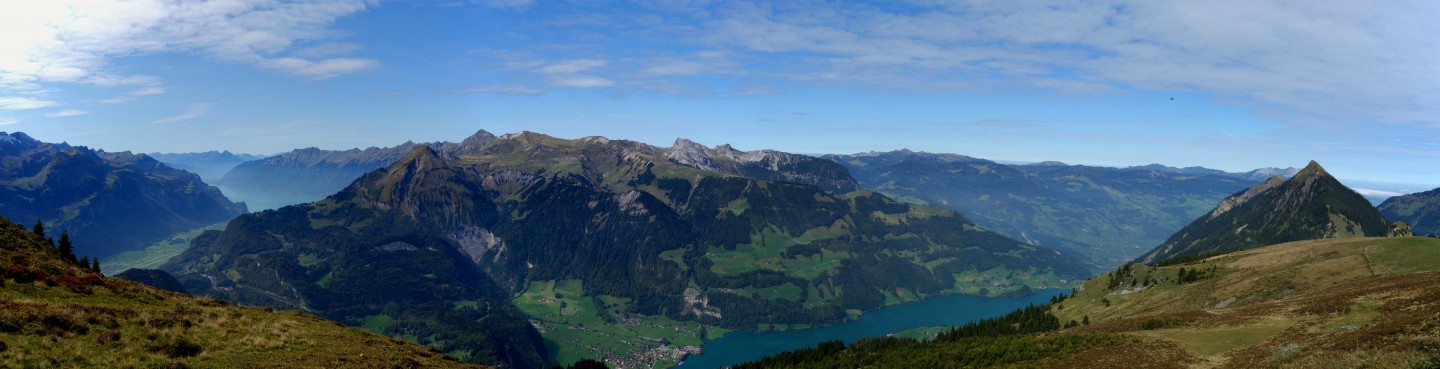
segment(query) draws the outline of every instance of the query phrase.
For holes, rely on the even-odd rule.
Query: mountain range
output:
[[[482,130],[459,143],[440,142],[430,143],[414,143],[409,141],[393,147],[340,150],[324,150],[313,147],[294,150],[290,152],[238,164],[223,175],[216,183],[226,186],[275,192],[289,192],[320,197],[328,196],[346,187],[357,178],[371,171],[388,166],[401,158],[415,146],[424,146],[454,155],[473,151],[495,139],[494,135]],[[276,182],[275,178],[286,178]]]
[[[1378,210],[1388,219],[1392,221],[1403,221],[1411,226],[1414,235],[1432,235],[1440,233],[1440,187],[1428,191],[1389,198],[1378,206]]]
[[[850,155],[829,155],[825,157],[846,166],[862,187],[873,189],[902,199],[960,211],[981,226],[1020,240],[1039,245],[1069,250],[1088,257],[1097,264],[1111,266],[1122,264],[1158,244],[1190,221],[1203,214],[1222,198],[1253,183],[1251,177],[1267,174],[1292,174],[1297,170],[1265,168],[1243,173],[1231,173],[1199,167],[1177,168],[1155,164],[1136,167],[1118,168],[1069,165],[1055,161],[1021,165],[1011,165],[955,154],[936,154],[901,150]]]
[[[936,367],[1133,367],[1137,368],[1252,367],[1359,367],[1430,368],[1440,365],[1440,353],[1434,344],[1440,339],[1440,289],[1433,281],[1440,276],[1440,240],[1427,237],[1377,237],[1385,232],[1384,220],[1367,201],[1332,177],[1314,161],[1287,180],[1277,176],[1233,195],[1138,261],[1094,277],[1045,304],[1029,306],[1004,315],[938,331],[918,339],[897,335],[862,339],[857,342],[827,342],[809,349],[784,352],[733,368]]]
[[[1157,248],[1136,259],[1147,264],[1159,263],[1171,258],[1203,256],[1298,240],[1352,237],[1371,237],[1386,236],[1389,226],[1383,216],[1362,196],[1342,184],[1312,160],[1306,167],[1288,180],[1277,176],[1250,188],[1227,197],[1209,213],[1197,219],[1176,233]]]
[[[206,184],[195,174],[169,167],[143,154],[97,151],[85,147],[41,142],[21,132],[0,133],[0,207],[6,217],[28,224],[41,221],[56,234],[67,231],[74,242],[77,254],[99,257],[141,248],[180,232],[229,219],[246,212],[245,204],[231,202],[215,188]]]
[[[244,162],[261,159],[266,156],[247,154],[235,154],[228,151],[210,151],[206,152],[186,153],[151,153],[146,155],[173,168],[188,171],[198,175],[208,183],[214,183],[236,166]]]
[[[587,353],[590,340],[614,340],[617,331],[648,326],[666,327],[666,341],[699,343],[708,327],[751,330],[838,322],[874,308],[942,293],[1024,294],[1034,287],[1062,286],[1093,271],[1070,254],[1019,242],[980,228],[954,211],[893,201],[884,195],[857,188],[844,167],[827,160],[772,151],[743,152],[724,146],[709,148],[683,140],[668,148],[597,137],[568,140],[527,132],[495,137],[482,131],[475,146],[413,145],[403,157],[383,169],[371,171],[323,201],[241,216],[223,231],[203,234],[166,266],[191,292],[246,304],[296,308],[345,323],[427,344],[473,362],[538,367]],[[633,333],[615,360],[677,360],[684,355],[668,345],[647,341],[657,333]]]

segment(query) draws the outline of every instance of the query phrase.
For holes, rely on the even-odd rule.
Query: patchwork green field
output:
[[[145,269],[154,269],[184,251],[189,245],[190,241],[205,231],[214,230],[223,230],[228,221],[214,224],[177,234],[165,240],[152,244],[144,249],[125,252],[110,257],[101,261],[101,270],[108,275],[115,275],[132,268]]]
[[[580,280],[535,281],[512,301],[532,318],[532,322],[542,334],[555,364],[566,365],[585,359],[593,359],[632,368],[666,368],[677,363],[686,355],[696,353],[704,339],[716,339],[730,331],[722,328],[703,326],[694,322],[677,321],[658,316],[644,316],[627,313],[631,300],[606,295],[587,296]]]

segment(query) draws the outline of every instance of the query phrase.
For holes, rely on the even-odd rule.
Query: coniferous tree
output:
[[[74,253],[73,246],[69,238],[68,232],[62,232],[57,248],[63,258],[73,263],[77,263],[77,259]]]
[[[1084,315],[1086,316],[1083,316],[1082,323],[1084,325],[1089,325],[1090,323],[1090,319],[1089,321],[1088,315]]]
[[[92,272],[97,273],[102,273],[100,264],[98,260],[98,257],[96,258],[91,259],[91,263],[90,268]]]
[[[45,232],[43,222],[38,219],[36,223],[32,229],[32,233],[33,233],[43,238],[45,237]]]
[[[83,256],[79,258],[78,262],[75,262],[74,264],[83,268],[87,269],[89,268],[90,260],[88,256]]]

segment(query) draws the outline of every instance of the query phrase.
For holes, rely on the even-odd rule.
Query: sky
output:
[[[187,152],[215,150],[267,154],[309,146],[332,149],[460,140],[480,129],[499,134],[529,130],[569,139],[595,135],[668,146],[679,136],[706,144],[807,153],[847,153],[907,149],[1022,162],[1056,160],[1074,164],[1125,166],[1154,163],[1242,171],[1262,167],[1299,167],[1315,159],[1339,178],[1412,185],[1416,191],[1440,186],[1440,36],[1440,2],[1430,1],[926,1],[603,1],[475,0],[471,1],[277,0],[0,1],[0,131],[23,131],[39,139],[116,151]]]

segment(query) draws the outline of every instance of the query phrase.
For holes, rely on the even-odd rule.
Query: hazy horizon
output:
[[[1416,169],[1440,158],[1440,41],[1427,35],[1440,34],[1440,3],[1288,4],[1275,1],[1234,1],[1197,4],[1144,2],[973,4],[919,1],[846,3],[705,3],[480,1],[420,2],[369,1],[285,2],[236,0],[199,3],[63,1],[0,4],[0,131],[23,131],[40,139],[117,151],[277,153],[310,146],[333,149],[393,146],[402,142],[457,141],[482,128],[497,134],[527,130],[569,139],[595,135],[667,146],[678,136],[706,144],[798,152],[849,153],[906,149],[1021,162],[1057,161],[1119,167],[1152,164],[1240,171],[1264,167],[1297,167],[1316,159],[1338,177],[1390,183],[1440,184],[1440,173]]]

